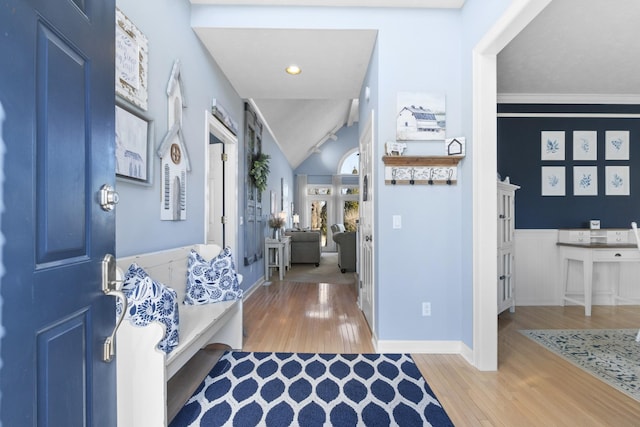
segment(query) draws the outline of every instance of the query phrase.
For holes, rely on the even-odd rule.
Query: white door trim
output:
[[[359,205],[361,216],[357,244],[360,249],[358,255],[358,303],[369,325],[372,335],[372,342],[377,352],[376,301],[377,293],[375,259],[376,261],[376,252],[375,245],[376,241],[375,228],[375,157],[374,153],[375,141],[375,112],[371,109],[371,113],[364,126],[364,130],[359,139],[361,180],[360,178]],[[363,287],[365,292],[369,297],[369,305],[363,296]],[[365,191],[367,194],[367,202],[364,202]],[[369,240],[364,242],[368,236]]]
[[[497,76],[496,55],[553,0],[524,0],[513,2],[498,21],[475,47],[473,51],[473,178],[473,278],[473,365],[481,370],[497,370],[497,289],[496,285],[497,269],[497,221],[497,182],[496,178],[497,166]]]
[[[238,200],[238,139],[212,115],[209,111],[205,111],[205,130],[204,135],[205,153],[205,172],[204,177],[205,199],[204,207],[205,211],[204,216],[205,225],[203,242],[208,242],[209,228],[210,202],[211,192],[209,188],[210,172],[210,162],[209,158],[210,140],[210,134],[221,140],[225,147],[225,153],[227,157],[224,175],[224,193],[225,215],[227,221],[225,227],[225,246],[231,247],[232,252],[236,257],[237,263],[238,249],[237,245],[238,237],[237,208]],[[223,242],[215,242],[221,246]]]

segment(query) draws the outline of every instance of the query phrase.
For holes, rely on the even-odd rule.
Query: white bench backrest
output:
[[[160,282],[174,289],[178,295],[178,300],[181,304],[186,293],[187,263],[188,257],[191,249],[195,250],[204,258],[208,260],[216,256],[220,253],[221,249],[218,245],[210,244],[208,245],[200,244],[195,245],[131,256],[117,259],[117,265],[123,272],[127,270],[132,263],[136,263],[145,270],[150,277],[156,281]]]

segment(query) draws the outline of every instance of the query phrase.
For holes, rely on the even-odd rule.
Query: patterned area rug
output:
[[[241,352],[226,352],[193,395],[171,423],[169,427],[200,426],[304,426],[453,426],[448,416],[408,354],[328,354]]]
[[[351,272],[341,273],[338,263],[338,257],[337,253],[324,252],[321,256],[320,264],[317,268],[314,264],[292,264],[292,268],[285,273],[284,281],[297,282],[325,283],[338,284],[344,284],[348,285],[355,284],[356,278],[355,273]],[[278,277],[277,273],[271,276],[272,281],[277,280]]]
[[[597,329],[595,330],[522,330],[521,333],[572,363],[640,402],[640,343],[634,341],[639,329]]]

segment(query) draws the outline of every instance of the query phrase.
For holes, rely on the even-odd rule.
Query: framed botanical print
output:
[[[605,190],[607,196],[630,196],[629,166],[605,166],[605,177],[606,183]]]
[[[565,131],[541,131],[541,160],[560,161],[565,160]]]
[[[582,160],[593,161],[597,160],[597,131],[577,131],[573,131],[573,160]]]
[[[629,131],[605,131],[605,156],[606,160],[629,160]]]
[[[574,183],[573,187],[575,196],[598,196],[597,166],[573,166],[573,175]]]
[[[565,178],[565,167],[557,167],[541,167],[541,176],[542,180],[541,185],[541,192],[542,196],[565,196],[566,187]]]

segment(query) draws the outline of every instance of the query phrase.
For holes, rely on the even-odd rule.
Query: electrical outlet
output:
[[[423,302],[422,305],[422,316],[431,316],[431,303],[429,302]]]

